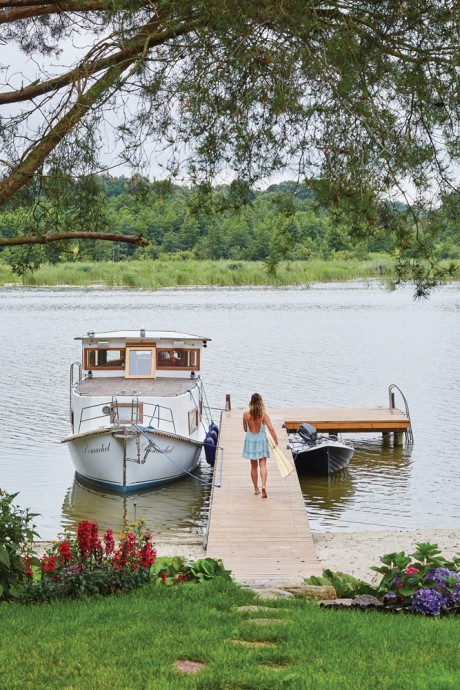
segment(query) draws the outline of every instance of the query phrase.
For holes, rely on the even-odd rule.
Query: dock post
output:
[[[226,411],[230,411],[231,409],[231,396],[230,394],[226,394],[225,403],[225,409]]]
[[[403,444],[403,433],[401,432],[395,432],[394,435],[394,446],[402,446]]]

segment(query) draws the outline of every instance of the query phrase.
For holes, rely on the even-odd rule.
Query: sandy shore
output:
[[[415,530],[400,530],[369,532],[337,532],[313,534],[314,541],[317,555],[323,567],[336,571],[347,573],[371,583],[379,580],[381,575],[370,570],[370,566],[380,566],[380,556],[390,553],[404,551],[408,556],[415,551],[417,543],[433,543],[438,545],[443,556],[449,558],[460,552],[460,529],[419,529]]]
[[[400,530],[369,532],[346,532],[312,533],[317,555],[324,569],[344,572],[369,582],[376,582],[380,576],[369,568],[380,564],[380,557],[387,553],[403,551],[408,555],[415,551],[417,543],[426,542],[438,544],[443,556],[448,558],[460,553],[460,529],[419,529],[415,530]],[[205,549],[197,544],[185,545],[155,542],[158,556],[172,556],[179,555],[191,560],[205,557]],[[37,553],[41,555],[52,543],[42,541],[35,544]]]

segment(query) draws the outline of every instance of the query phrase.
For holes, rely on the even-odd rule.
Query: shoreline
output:
[[[312,533],[317,556],[323,568],[348,574],[372,584],[377,583],[380,578],[379,574],[371,570],[371,566],[379,566],[381,557],[385,554],[404,551],[408,556],[415,551],[417,543],[437,543],[443,557],[450,558],[460,553],[460,529],[456,528],[434,529],[422,529],[361,532],[338,532]],[[204,546],[199,544],[185,544],[160,542],[154,544],[158,556],[181,556],[189,560],[195,560],[206,557]],[[53,541],[35,541],[34,547],[38,555],[43,555],[46,549],[52,545]]]

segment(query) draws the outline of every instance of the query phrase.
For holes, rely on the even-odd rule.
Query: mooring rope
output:
[[[222,478],[223,454],[223,448],[219,447],[217,448],[221,451],[222,457],[220,468],[220,478],[218,484],[211,481],[208,481],[196,476],[180,465],[174,460],[170,456],[170,455],[160,448],[149,436],[146,431],[134,423],[133,425],[137,430],[137,431],[146,437],[150,445],[158,452],[162,454],[173,464],[179,469],[186,474],[195,480],[205,485],[213,487],[221,488]]]

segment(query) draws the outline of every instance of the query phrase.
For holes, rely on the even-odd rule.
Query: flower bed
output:
[[[144,584],[150,580],[151,569],[156,559],[156,551],[152,542],[152,536],[144,527],[143,522],[133,523],[130,529],[120,534],[116,544],[112,530],[107,530],[100,540],[97,522],[91,521],[81,521],[78,526],[76,538],[69,536],[53,545],[40,560],[31,555],[26,555],[24,559],[25,572],[29,580],[24,594],[25,601],[45,601],[57,598],[78,597],[97,594],[106,595],[131,590]],[[34,576],[38,569],[39,579]]]
[[[418,543],[416,551],[409,556],[402,552],[386,554],[380,558],[383,565],[370,568],[383,575],[377,587],[340,572],[323,571],[323,576],[307,578],[306,583],[319,585],[330,584],[335,588],[338,597],[355,599],[359,602],[359,595],[372,595],[384,604],[374,608],[386,611],[411,612],[431,616],[460,612],[460,555],[455,556],[451,561],[442,556],[437,544]],[[367,604],[364,608],[370,608]]]

